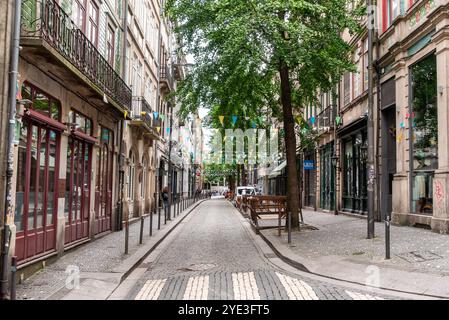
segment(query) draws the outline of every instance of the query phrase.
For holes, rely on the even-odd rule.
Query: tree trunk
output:
[[[287,189],[288,207],[291,213],[291,217],[292,229],[299,229],[299,196],[298,198],[299,191],[297,175],[296,156],[296,137],[294,128],[295,124],[292,109],[292,100],[291,85],[289,77],[289,71],[287,65],[283,62],[281,62],[279,72],[280,72],[281,88],[281,97],[283,112],[283,116],[285,139],[287,166]]]

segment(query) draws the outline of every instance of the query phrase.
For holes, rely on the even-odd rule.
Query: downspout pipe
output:
[[[124,162],[125,154],[123,154],[124,125],[125,119],[121,120],[120,134],[119,149],[120,147],[118,163],[119,167],[119,213],[117,217],[117,226],[116,228],[118,232],[123,229],[123,223],[122,225],[123,217],[123,207],[124,185]],[[126,53],[127,47],[127,37],[128,33],[127,24],[127,20],[128,0],[124,0],[124,8],[123,12],[124,16],[123,21],[123,37],[122,50],[123,54],[122,67],[122,77],[126,80],[127,66],[127,57]]]
[[[10,61],[9,84],[9,110],[8,133],[7,156],[6,179],[5,205],[3,221],[2,243],[1,254],[1,268],[0,291],[0,300],[6,300],[8,297],[8,273],[10,241],[10,231],[7,222],[9,216],[10,218],[13,214],[12,193],[12,181],[14,166],[14,133],[16,122],[16,108],[17,104],[16,97],[16,87],[18,76],[19,53],[20,47],[20,35],[21,13],[21,1],[14,1],[14,20],[11,51]]]
[[[162,11],[165,1],[162,1],[160,11],[159,17],[158,40],[158,49],[156,65],[157,71],[157,80],[156,101],[156,111],[160,113],[160,89],[161,67],[161,47],[162,19]],[[155,172],[155,184],[156,188],[155,205],[155,209],[160,215],[159,207],[160,187],[159,185],[160,163],[157,158],[157,146],[158,144],[156,139],[153,144],[154,152],[154,164],[156,169]],[[160,217],[158,217],[158,230],[160,227]],[[160,123],[160,118],[158,120]]]

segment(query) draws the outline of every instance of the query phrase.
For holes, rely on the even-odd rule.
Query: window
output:
[[[347,72],[344,75],[344,105],[346,105],[350,103],[351,101],[351,73]]]
[[[147,169],[148,165],[146,160],[145,155],[142,160],[143,168],[142,166],[142,171],[141,188],[141,198],[145,198],[146,189],[147,179],[147,174],[148,176]]]
[[[132,63],[132,72],[131,76],[132,82],[132,88],[133,96],[137,96],[137,91],[138,93],[137,86],[138,79],[137,75],[138,61],[137,55],[138,54],[134,53]]]
[[[74,17],[74,21],[78,28],[84,31],[85,28],[86,2],[85,0],[76,0],[75,2]]]
[[[84,133],[88,135],[92,135],[92,127],[93,129],[92,121],[91,119],[80,113],[75,110],[71,110],[69,113],[68,122],[77,124],[76,125],[76,130]]]
[[[60,120],[60,102],[55,99],[37,88],[26,82],[22,86],[22,95],[23,99],[27,99],[32,101],[31,109],[36,111],[48,117],[58,121]]]
[[[383,29],[385,30],[390,27],[395,18],[400,15],[400,0],[383,0],[383,6],[384,4],[383,13]]]
[[[411,68],[412,78],[412,108],[411,112],[412,132],[412,141],[411,145],[413,156],[413,164],[412,177],[413,181],[412,204],[412,211],[416,213],[425,214],[432,214],[434,205],[433,192],[433,181],[435,169],[438,169],[438,125],[437,102],[437,79],[436,58],[433,54],[419,62]]]
[[[369,42],[368,44],[368,39],[365,39],[363,42],[363,52],[362,56],[363,66],[362,70],[363,78],[363,88],[362,90],[364,91],[368,89],[368,82],[369,78],[368,65],[368,48]]]
[[[131,201],[135,200],[134,199],[134,188],[135,168],[135,161],[134,154],[131,150],[129,153],[128,176],[128,199]]]
[[[106,42],[107,42],[106,47],[107,45],[106,51],[107,49],[107,58],[109,63],[113,68],[114,64],[115,44],[115,34],[114,29],[110,26],[108,24]]]
[[[361,61],[359,53],[360,53],[360,48],[358,48],[355,53],[353,57],[354,57],[354,62],[357,67],[357,71],[353,73],[352,74],[352,94],[351,99],[353,99],[357,98],[360,94],[361,76],[360,72],[362,68],[361,65]]]
[[[99,18],[98,14],[99,12],[98,8],[96,4],[92,2],[90,2],[89,11],[89,23],[87,31],[87,36],[89,40],[93,43],[96,48],[98,44],[98,22]]]
[[[138,61],[137,62],[137,86],[136,91],[138,96],[142,95],[142,89],[143,77],[142,73],[143,69],[143,66],[140,60]]]

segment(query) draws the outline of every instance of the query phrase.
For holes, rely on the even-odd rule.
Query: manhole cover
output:
[[[188,267],[184,267],[177,270],[192,271],[202,271],[214,268],[217,265],[213,264],[193,264]]]
[[[421,262],[436,260],[441,259],[442,257],[430,251],[411,251],[413,252],[409,252],[397,255],[400,258],[410,263],[414,263]]]

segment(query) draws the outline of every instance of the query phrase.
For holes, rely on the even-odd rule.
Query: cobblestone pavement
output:
[[[303,210],[304,220],[306,224],[316,227],[317,230],[305,228],[299,232],[292,232],[292,242],[295,246],[290,248],[303,257],[309,259],[318,259],[327,256],[338,256],[362,263],[377,263],[383,266],[418,272],[449,275],[449,235],[444,235],[420,228],[400,226],[391,226],[391,260],[385,260],[385,228],[384,223],[376,223],[375,228],[376,237],[372,239],[366,239],[366,220],[361,218],[342,215],[336,216],[332,214],[318,211]],[[287,243],[287,234],[283,233],[282,239],[283,243]],[[272,230],[268,233],[276,236],[276,231]]]
[[[395,299],[395,297],[376,294],[366,290],[356,290],[352,288],[341,286],[295,274],[280,269],[271,264],[257,248],[247,231],[240,221],[238,214],[226,200],[210,200],[200,205],[163,252],[151,263],[142,264],[139,268],[147,268],[147,270],[128,293],[127,300],[169,300],[173,299],[204,300],[240,300],[268,300],[281,299],[304,300],[370,300]]]
[[[66,253],[55,262],[45,267],[17,286],[17,299],[24,300],[37,300],[57,298],[58,294],[64,290],[68,267],[74,266],[78,268],[82,275],[85,273],[111,273],[113,269],[126,259],[132,255],[140,248],[139,239],[140,224],[138,221],[130,225],[129,242],[129,250],[128,255],[124,255],[125,230],[110,233],[103,237],[96,240],[80,246]],[[150,239],[148,235],[149,225],[149,215],[145,220],[144,238],[143,245]],[[156,213],[153,218],[153,233],[155,236],[158,232],[157,228],[158,218]],[[162,211],[161,231],[165,228],[163,213]]]

